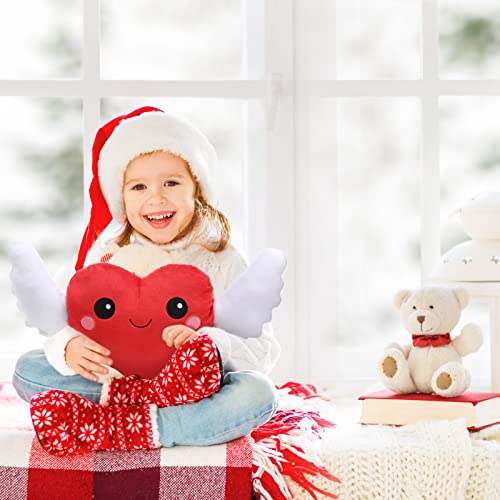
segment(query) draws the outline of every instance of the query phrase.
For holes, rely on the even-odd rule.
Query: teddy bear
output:
[[[413,290],[401,290],[396,295],[394,301],[406,329],[412,336],[412,343],[402,347],[396,343],[388,345],[379,360],[378,367],[382,382],[388,389],[401,394],[420,392],[425,393],[433,393],[439,396],[449,398],[458,396],[467,390],[470,384],[470,374],[462,363],[462,357],[479,349],[482,344],[482,335],[480,327],[473,323],[466,324],[459,335],[452,339],[451,332],[458,322],[462,311],[468,303],[469,297],[465,287],[453,287],[428,286]]]

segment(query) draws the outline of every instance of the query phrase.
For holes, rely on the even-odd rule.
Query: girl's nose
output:
[[[166,199],[165,192],[161,190],[155,189],[150,190],[149,202],[150,201],[154,201],[154,202],[167,200]]]

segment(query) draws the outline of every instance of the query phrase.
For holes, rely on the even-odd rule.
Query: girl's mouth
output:
[[[162,229],[168,226],[172,220],[175,215],[175,212],[157,212],[151,213],[142,217],[148,222],[148,224],[152,227],[156,229]]]

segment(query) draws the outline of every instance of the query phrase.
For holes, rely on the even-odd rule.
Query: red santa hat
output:
[[[91,202],[91,211],[90,220],[82,240],[75,269],[82,269],[87,254],[96,239],[113,219],[120,223],[125,221],[122,190],[125,169],[130,161],[142,154],[158,150],[167,151],[182,157],[188,164],[192,174],[198,183],[202,194],[207,201],[211,201],[212,195],[210,188],[210,173],[215,166],[217,159],[215,151],[205,135],[190,123],[182,118],[153,107],[142,107],[127,114],[116,117],[101,127],[96,134],[92,150],[92,169],[93,177],[89,190]]]

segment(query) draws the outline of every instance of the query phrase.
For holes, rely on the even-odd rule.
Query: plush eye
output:
[[[166,309],[169,316],[175,319],[179,319],[183,317],[187,314],[188,308],[187,304],[182,298],[178,297],[174,297],[167,302]]]
[[[431,305],[430,304],[429,309],[434,309],[434,307],[435,306]]]
[[[112,317],[115,312],[115,304],[111,299],[107,298],[101,298],[95,302],[94,307],[94,311],[97,317],[101,319],[108,319]]]
[[[411,308],[414,310],[418,309],[417,308],[415,305]]]

